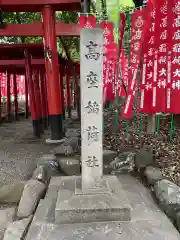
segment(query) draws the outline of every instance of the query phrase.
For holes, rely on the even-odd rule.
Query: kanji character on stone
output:
[[[93,113],[99,113],[99,104],[95,101],[88,101],[88,103],[86,107],[84,108],[88,109],[88,114]]]
[[[89,84],[88,88],[92,88],[93,87],[98,88],[98,82],[99,82],[97,78],[97,74],[92,71],[90,71],[90,72],[87,76],[87,83]]]
[[[87,129],[88,137],[88,141],[91,140],[92,141],[96,141],[94,142],[98,141],[99,136],[99,132],[97,128],[94,126],[89,126]]]
[[[88,156],[88,160],[85,161],[88,167],[92,168],[97,167],[99,167],[99,164],[97,158],[94,156]]]
[[[96,48],[98,47],[98,44],[94,43],[93,41],[89,41],[89,45],[86,45],[87,49],[88,47],[89,53],[87,54],[85,54],[85,56],[87,59],[91,59],[98,60],[100,56],[100,53],[96,52]]]

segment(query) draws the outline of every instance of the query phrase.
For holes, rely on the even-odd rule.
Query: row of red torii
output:
[[[26,94],[29,94],[31,114],[33,125],[34,135],[39,137],[41,132],[41,124],[43,119],[45,127],[47,127],[47,119],[49,120],[51,133],[51,141],[58,141],[62,139],[64,135],[63,131],[64,103],[63,78],[66,74],[67,93],[67,97],[70,98],[69,78],[75,73],[79,76],[79,64],[58,57],[56,36],[79,36],[81,28],[78,24],[66,24],[62,22],[56,22],[55,17],[55,11],[81,11],[81,0],[0,0],[0,7],[3,12],[42,12],[42,23],[24,24],[6,24],[0,30],[0,36],[42,36],[45,44],[12,44],[8,45],[2,44],[0,46],[0,72],[7,72],[7,81],[9,82],[9,74],[26,74]],[[7,104],[8,112],[11,112],[10,97],[8,97]],[[77,98],[79,97],[78,90],[77,92]],[[76,86],[78,89],[78,85],[76,81]],[[26,110],[28,106],[26,102]]]

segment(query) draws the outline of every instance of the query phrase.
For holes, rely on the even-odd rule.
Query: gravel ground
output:
[[[123,121],[119,120],[118,130],[114,128],[115,124],[115,113],[113,112],[105,117],[105,132],[104,145],[109,149],[116,150],[120,152],[127,151],[139,151],[142,147],[149,148],[153,149],[154,156],[156,165],[160,167],[163,174],[167,178],[175,183],[180,186],[180,129],[179,125],[180,121],[177,117],[174,123],[174,135],[172,141],[170,141],[170,119],[164,119],[166,120],[161,119],[159,131],[157,137],[155,134],[149,135],[146,132],[146,117],[142,115],[143,129],[141,138],[140,136],[140,118],[139,114],[136,115],[136,119],[131,121],[128,128],[127,132]]]
[[[21,121],[10,123],[3,123],[0,127],[0,183],[8,183],[17,180],[28,180],[36,166],[36,162],[39,156],[43,154],[49,153],[50,149],[50,146],[46,145],[44,139],[48,138],[48,133],[44,134],[43,138],[39,140],[33,140],[31,120],[24,120],[22,117]]]
[[[141,138],[139,129],[140,123],[140,117],[137,113],[137,118],[130,123],[127,132],[125,129],[125,124],[120,119],[118,129],[115,128],[115,113],[111,110],[109,110],[104,119],[104,127],[105,131],[104,142],[104,147],[109,149],[116,150],[120,152],[127,151],[138,151],[143,147],[149,147],[153,149],[156,164],[160,167],[163,174],[165,176],[172,181],[180,186],[180,133],[179,120],[175,122],[173,139],[170,143],[169,131],[170,133],[170,124],[167,119],[165,122],[161,121],[158,136],[150,135],[146,134],[146,121],[143,115],[143,129]],[[33,140],[32,135],[32,129],[31,120],[24,120],[22,117],[21,121],[10,123],[3,123],[0,127],[0,183],[5,183],[17,180],[25,180],[29,178],[36,165],[37,158],[43,154],[49,153],[52,147],[44,143],[44,141],[48,136],[49,133],[45,133],[42,139],[38,140]]]

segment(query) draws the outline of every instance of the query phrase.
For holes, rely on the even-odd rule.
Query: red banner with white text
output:
[[[138,67],[140,62],[140,57],[141,49],[143,38],[143,33],[145,24],[145,20],[147,16],[147,10],[145,9],[140,9],[142,10],[137,10],[132,14],[131,19],[131,39],[130,60],[130,68],[128,72],[128,90],[126,102],[122,112],[122,117],[128,119],[132,118],[133,112],[133,108],[135,96],[135,92],[137,88],[137,84],[136,80],[138,71]]]

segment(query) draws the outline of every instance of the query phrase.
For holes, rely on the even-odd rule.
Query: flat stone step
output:
[[[122,222],[112,222],[96,223],[74,224],[58,225],[47,223],[43,223],[37,222],[32,224],[28,233],[26,240],[37,240],[41,239],[46,240],[97,240],[142,240],[180,240],[179,234],[175,228],[171,225],[167,224],[163,225],[160,221],[150,220],[152,221]]]

